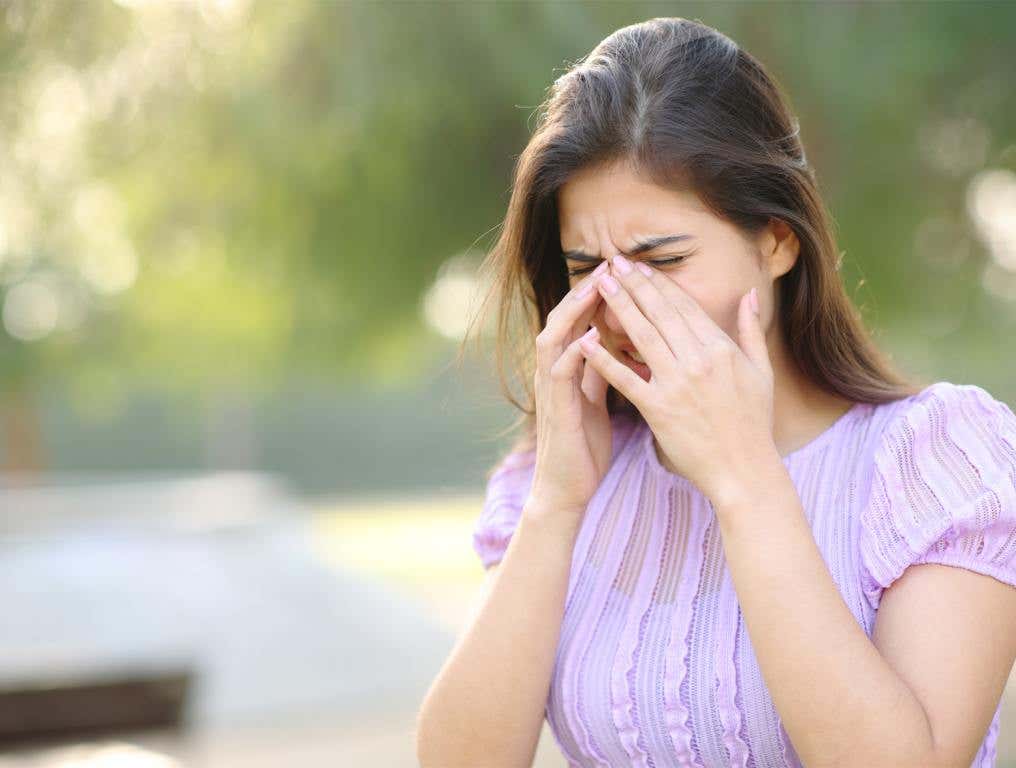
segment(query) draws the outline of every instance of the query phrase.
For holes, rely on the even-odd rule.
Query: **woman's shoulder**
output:
[[[903,400],[914,406],[936,402],[944,406],[951,406],[959,408],[967,407],[974,405],[992,410],[1002,409],[1008,411],[1008,406],[1002,401],[996,398],[986,389],[978,385],[970,383],[956,383],[946,380],[939,380],[925,386],[918,392]]]
[[[893,404],[886,423],[879,431],[872,461],[871,488],[861,514],[861,551],[866,577],[866,594],[876,609],[881,590],[893,582],[908,565],[918,562],[937,562],[970,568],[1016,585],[1016,418],[1009,406],[978,385],[938,381]]]
[[[947,380],[939,380],[925,386],[916,393],[887,404],[887,418],[881,430],[880,448],[884,454],[905,445],[916,451],[934,449],[945,441],[962,447],[968,447],[991,438],[990,432],[997,438],[1004,438],[1016,425],[1016,416],[1007,404],[979,385],[955,383]]]
[[[940,380],[927,385],[915,393],[882,406],[885,414],[877,429],[871,464],[874,471],[891,489],[914,484],[931,492],[957,491],[950,483],[961,481],[964,473],[976,475],[979,481],[993,480],[998,473],[1012,473],[1016,462],[1016,416],[1008,405],[979,385]]]

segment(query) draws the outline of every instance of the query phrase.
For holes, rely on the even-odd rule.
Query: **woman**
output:
[[[516,291],[530,310],[535,353],[527,368],[534,384],[520,441],[492,472],[472,543],[489,574],[477,613],[432,686],[420,711],[417,747],[422,766],[522,766],[532,762],[544,716],[570,766],[993,766],[1002,693],[1016,650],[1016,415],[975,384],[907,384],[873,345],[838,279],[839,255],[796,124],[775,82],[749,54],[711,27],[684,19],[658,18],[615,31],[553,86],[537,130],[520,158],[505,226],[492,256],[504,288],[499,327],[505,337]]]

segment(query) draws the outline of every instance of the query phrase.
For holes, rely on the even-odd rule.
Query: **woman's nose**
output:
[[[605,325],[614,333],[620,335],[627,335],[620,321],[608,304],[604,300],[603,317]],[[612,256],[608,256],[607,259],[609,266],[607,272],[616,278],[615,270]],[[608,248],[604,248],[604,252],[608,252]]]
[[[618,335],[626,335],[625,329],[612,309],[604,301],[603,316],[603,321],[612,332]]]

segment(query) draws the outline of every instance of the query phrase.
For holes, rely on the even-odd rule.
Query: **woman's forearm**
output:
[[[484,765],[525,768],[531,765],[539,740],[560,631],[574,545],[583,512],[543,510],[528,501],[489,590],[424,698],[417,722],[417,755],[422,768]]]
[[[916,697],[876,648],[845,603],[817,545],[791,478],[777,457],[749,483],[713,503],[721,529],[725,555],[754,651],[771,697],[799,757],[806,766],[931,766],[932,738],[925,712]]]

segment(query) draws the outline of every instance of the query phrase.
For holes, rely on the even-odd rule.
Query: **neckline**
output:
[[[862,401],[857,401],[825,429],[807,443],[780,457],[785,466],[790,464],[820,448],[832,439],[839,430],[845,424],[867,404]],[[642,432],[640,440],[642,451],[655,472],[668,476],[672,479],[681,482],[690,482],[684,476],[673,473],[662,465],[657,457],[653,442],[654,434],[645,419],[640,416],[639,419]]]

